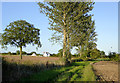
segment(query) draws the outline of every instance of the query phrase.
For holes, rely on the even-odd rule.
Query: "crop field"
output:
[[[41,57],[23,56],[23,57],[22,61],[19,56],[1,56],[2,58],[2,70],[3,76],[2,74],[3,82],[4,83],[13,82],[18,83],[16,82],[24,83],[32,81],[30,82],[49,82],[53,83],[62,82],[69,82],[80,81],[78,82],[87,81],[118,81],[118,66],[117,62],[107,61],[79,61],[73,62],[69,65],[65,66],[62,60],[63,59],[61,59],[57,57]]]
[[[118,62],[108,61],[100,61],[100,62],[93,64],[93,66],[95,73],[98,78],[98,81],[118,81]]]

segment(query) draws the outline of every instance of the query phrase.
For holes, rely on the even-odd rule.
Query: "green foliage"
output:
[[[60,57],[64,56],[63,55],[63,49],[61,49],[59,50],[57,55]]]
[[[16,52],[16,55],[19,55],[20,53],[20,51],[18,49]],[[24,51],[22,51],[22,54],[28,54]]]
[[[108,58],[97,58],[96,61],[110,61],[110,59]]]
[[[105,52],[103,51],[100,52],[102,58],[105,57]]]
[[[13,53],[9,52],[7,53],[10,55]]]
[[[36,44],[39,46],[37,47],[41,47],[40,39],[39,35],[40,35],[39,31],[41,30],[36,28],[31,24],[29,23],[24,20],[19,20],[17,21],[11,22],[4,31],[4,33],[2,35],[2,46],[5,47],[6,45],[10,45],[20,47],[20,54],[22,54],[22,47],[26,47],[27,44],[31,44],[32,42],[33,45]]]
[[[16,54],[19,55],[20,53],[19,49],[18,51],[17,49]]]
[[[0,33],[0,46],[2,43],[2,33]]]
[[[50,30],[54,30],[55,32],[52,37],[52,41],[60,41],[60,43],[63,39],[63,57],[67,58],[71,58],[71,55],[68,53],[70,53],[70,49],[74,46],[76,46],[77,43],[81,43],[81,41],[84,37],[88,38],[87,36],[89,33],[90,37],[89,35],[89,40],[94,40],[93,36],[94,37],[96,34],[91,32],[95,31],[93,30],[95,29],[90,27],[94,27],[94,23],[91,19],[92,15],[88,14],[89,11],[92,11],[94,2],[50,2],[40,3],[39,1],[38,5],[40,6],[40,12],[45,14],[47,14],[45,15],[49,17],[50,24],[49,22],[50,26],[49,30],[50,28]],[[77,46],[79,46],[78,44]]]
[[[3,34],[2,35],[3,45],[8,45],[8,44],[19,47],[21,46],[25,46],[26,48],[26,44],[30,44],[30,43],[34,44],[38,44],[39,48],[41,45],[40,40],[38,39],[40,39],[39,35],[41,34],[39,32],[40,30],[36,28],[35,29],[33,25],[29,23],[24,20],[17,20],[19,21],[15,21],[9,24],[6,29],[5,29]]]
[[[93,49],[90,54],[90,58],[95,59],[100,57],[100,51],[97,49]]]
[[[119,58],[120,54],[118,54],[114,52],[110,52],[108,56],[110,59],[110,60],[119,61],[120,60],[120,56]]]
[[[50,58],[51,57],[59,57],[58,54],[53,54],[55,53],[51,54]]]

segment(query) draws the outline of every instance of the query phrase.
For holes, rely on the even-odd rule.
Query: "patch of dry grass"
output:
[[[52,69],[52,68],[64,66],[64,65],[63,61],[59,60],[61,59],[57,57],[40,57],[34,56],[36,57],[32,56],[23,56],[23,57],[22,61],[19,56],[1,56],[2,58],[2,68],[3,72],[2,70],[3,76],[2,74],[3,80],[3,82],[12,82],[21,78],[21,77],[25,77],[30,75],[34,73],[40,72],[40,71],[48,69]]]

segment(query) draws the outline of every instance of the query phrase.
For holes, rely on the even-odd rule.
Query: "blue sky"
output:
[[[23,48],[23,51],[32,52],[32,51],[36,51],[38,53],[42,53],[46,51],[50,52],[51,53],[57,53],[60,48],[61,50],[62,46],[60,44],[56,44],[52,45],[52,44],[53,43],[48,40],[51,36],[53,32],[53,31],[48,30],[49,24],[47,23],[49,23],[48,19],[45,15],[40,13],[39,11],[39,7],[36,2],[2,2],[2,30],[0,31],[4,32],[3,31],[9,23],[18,20],[25,20],[30,23],[33,24],[34,24],[35,27],[40,29],[40,40],[42,44],[42,47],[37,50],[35,46],[28,45],[26,48]],[[111,51],[118,52],[118,3],[116,2],[96,2],[93,9],[92,14],[94,14],[93,19],[94,21],[95,19],[95,25],[96,31],[98,35],[97,37],[98,39],[97,44],[97,48],[106,52],[106,54]],[[9,45],[7,50],[5,50],[0,48],[1,52],[9,52],[7,51],[16,52],[14,51],[19,50],[19,48],[14,47],[10,46]],[[75,53],[75,51],[73,48],[72,53]]]

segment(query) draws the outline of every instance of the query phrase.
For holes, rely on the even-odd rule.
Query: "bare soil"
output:
[[[93,64],[93,69],[95,73],[98,78],[97,80],[100,81],[118,81],[118,62],[108,61],[101,61]]]

